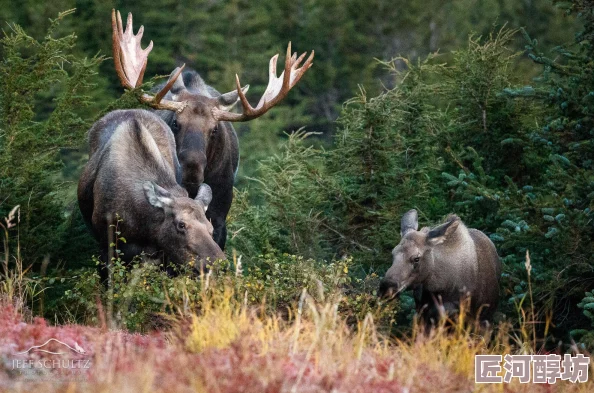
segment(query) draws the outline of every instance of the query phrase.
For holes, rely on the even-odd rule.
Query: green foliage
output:
[[[316,301],[324,302],[329,297],[341,304],[341,311],[352,317],[353,323],[363,319],[367,313],[373,313],[379,322],[389,326],[393,323],[395,310],[393,305],[382,304],[375,295],[377,276],[353,280],[348,269],[353,266],[352,259],[345,259],[328,263],[294,255],[271,253],[251,258],[249,264],[243,265],[241,257],[228,261],[217,261],[208,272],[197,277],[188,266],[171,266],[168,275],[162,263],[149,260],[143,255],[135,257],[131,264],[125,264],[118,246],[126,241],[118,230],[122,220],[117,216],[117,223],[113,226],[115,240],[110,246],[113,254],[109,267],[109,277],[107,286],[101,283],[98,272],[82,269],[68,278],[62,277],[59,282],[67,287],[59,301],[51,305],[45,314],[65,315],[69,318],[93,324],[107,324],[113,327],[123,327],[136,331],[148,330],[160,327],[171,314],[187,315],[200,309],[205,291],[234,288],[238,301],[244,301],[255,306],[264,307],[271,312],[287,313],[306,291]],[[57,285],[55,277],[41,279],[49,287]],[[98,267],[101,262],[96,258],[92,258]],[[343,297],[347,293],[352,296]]]
[[[105,291],[96,270],[83,269],[77,272],[71,288],[65,290],[56,309],[50,310],[59,315],[69,315],[75,320],[81,320],[94,325],[102,323],[110,323],[114,326],[122,327],[135,331],[140,331],[157,328],[159,324],[163,323],[160,313],[176,311],[174,305],[182,304],[183,300],[189,300],[194,306],[200,294],[200,285],[189,274],[173,278],[166,275],[157,264],[141,264],[139,260],[129,266],[124,266],[119,259],[113,262],[112,293]]]
[[[524,32],[529,57],[543,66],[543,75],[535,80],[537,87],[504,88],[498,99],[512,112],[507,114],[500,126],[489,127],[489,137],[479,141],[482,150],[468,151],[466,160],[461,163],[460,176],[446,175],[456,191],[457,205],[470,212],[474,211],[473,221],[487,229],[506,261],[506,279],[511,302],[524,296],[526,292],[523,253],[529,248],[533,262],[533,274],[537,295],[542,304],[553,308],[555,317],[569,326],[583,325],[579,313],[569,312],[567,317],[561,310],[575,310],[575,305],[594,280],[592,273],[594,249],[593,203],[594,197],[594,168],[592,164],[592,110],[587,97],[594,88],[592,76],[592,52],[588,32],[593,28],[587,16],[585,32],[577,36],[577,48],[558,47],[554,51],[558,58],[552,61],[538,50],[537,43]],[[586,16],[592,14],[592,9],[576,2],[573,9]],[[505,114],[506,110],[496,110],[497,114]],[[531,117],[517,116],[528,112]]]
[[[363,279],[353,278],[348,272],[354,265],[354,261],[349,258],[330,262],[318,261],[300,256],[285,254],[280,255],[271,253],[251,260],[246,266],[239,282],[239,293],[246,291],[249,300],[255,304],[260,304],[264,302],[273,310],[280,311],[286,311],[299,300],[304,290],[317,301],[323,303],[331,298],[333,301],[342,300],[340,304],[340,311],[351,318],[352,322],[362,321],[368,313],[372,314],[378,324],[389,326],[394,322],[397,309],[394,304],[384,304],[376,296],[379,279],[377,275],[371,275]]]
[[[30,36],[17,24],[9,24],[10,31],[1,41],[3,56],[0,66],[0,175],[0,217],[16,205],[21,205],[22,218],[20,227],[24,258],[31,263],[47,254],[57,258],[64,245],[65,235],[69,230],[69,221],[65,216],[64,184],[59,183],[62,164],[60,153],[66,148],[80,145],[90,121],[83,110],[90,105],[88,92],[94,87],[93,80],[98,65],[103,61],[103,57],[79,58],[72,54],[76,39],[74,33],[57,39],[53,33],[63,18],[73,12],[67,10],[54,19],[44,39],[40,42]]]
[[[355,253],[362,264],[372,267],[376,267],[379,258],[380,265],[397,242],[400,214],[407,209],[417,208],[423,217],[443,210],[442,195],[437,187],[432,184],[431,180],[440,164],[436,151],[438,147],[436,136],[441,119],[440,113],[431,113],[432,103],[421,98],[430,93],[427,85],[419,82],[425,73],[434,71],[430,58],[405,73],[398,73],[395,64],[390,65],[397,78],[397,87],[369,100],[364,90],[357,98],[347,103],[339,120],[340,127],[335,138],[335,148],[325,156],[325,166],[332,178],[331,187],[325,187],[326,215],[327,225],[340,236],[334,236],[334,245],[340,253]],[[435,70],[441,70],[441,66],[437,64]]]
[[[325,245],[320,234],[322,223],[318,216],[318,212],[307,207],[315,208],[321,204],[325,196],[322,191],[323,183],[311,188],[311,181],[324,182],[323,177],[319,172],[318,168],[321,164],[320,151],[312,146],[303,145],[303,140],[310,134],[297,132],[290,136],[288,141],[280,153],[264,161],[261,167],[261,177],[267,181],[260,181],[260,191],[267,202],[265,210],[255,207],[267,222],[266,229],[269,235],[267,239],[276,249],[300,255],[311,257],[323,255]]]
[[[308,145],[304,140],[309,134],[297,133],[290,136],[281,153],[261,163],[258,184],[263,193],[264,206],[250,206],[241,202],[235,207],[241,211],[232,214],[230,227],[233,232],[230,244],[243,252],[249,243],[250,256],[258,244],[264,247],[261,251],[269,252],[271,243],[280,252],[312,256],[321,255],[328,260],[337,255],[354,254],[358,263],[369,268],[378,256],[384,256],[394,245],[401,210],[416,207],[424,213],[445,212],[444,205],[440,200],[439,190],[430,183],[431,175],[438,175],[439,161],[435,153],[437,140],[431,139],[442,116],[438,113],[427,114],[428,105],[418,99],[427,93],[426,85],[418,83],[420,76],[430,67],[426,61],[418,69],[400,76],[407,83],[369,100],[364,93],[344,107],[334,149],[327,151]],[[433,193],[432,197],[424,204],[419,196]]]
[[[591,291],[585,293],[585,296],[578,305],[579,308],[583,310],[584,315],[592,322],[592,327],[594,327],[594,295]]]
[[[142,23],[146,28],[145,41],[153,40],[155,45],[149,59],[146,76],[169,74],[175,65],[184,63],[200,72],[210,84],[221,91],[234,89],[234,74],[239,74],[243,82],[251,84],[250,99],[257,100],[267,85],[267,60],[276,53],[283,53],[289,40],[297,51],[316,50],[315,66],[280,105],[261,119],[240,125],[242,162],[238,186],[243,187],[247,184],[246,177],[254,176],[257,167],[256,162],[278,152],[284,131],[292,131],[307,125],[311,130],[323,133],[322,139],[329,143],[343,102],[356,94],[360,85],[365,86],[371,97],[382,91],[382,85],[395,86],[389,73],[373,59],[389,59],[400,55],[416,59],[439,49],[446,52],[463,45],[469,33],[487,34],[494,24],[508,23],[513,29],[528,25],[546,46],[557,45],[570,39],[576,27],[574,20],[556,12],[548,0],[517,1],[513,0],[459,0],[452,2],[433,0],[401,2],[395,7],[392,0],[357,1],[317,0],[307,2],[226,0],[222,1],[192,0],[181,2],[166,0],[147,1],[57,0],[49,2],[0,0],[0,22],[15,22],[26,27],[32,37],[42,36],[49,25],[46,20],[62,10],[77,7],[76,17],[67,20],[58,32],[75,32],[79,43],[74,53],[79,57],[111,54],[110,10],[114,8],[134,14],[136,28]],[[118,96],[121,89],[110,60],[100,65],[100,74],[95,80],[99,88],[92,92],[93,100],[101,109]],[[535,73],[530,62],[523,62],[523,72]]]
[[[590,291],[585,293],[585,297],[579,302],[577,306],[582,310],[584,315],[590,320],[591,324],[590,328],[575,329],[570,332],[573,339],[578,340],[589,348],[594,347],[594,329],[590,329],[593,328],[594,328],[594,295],[592,291]]]
[[[544,75],[536,80],[536,87],[522,87],[523,81],[514,69],[519,54],[511,48],[516,31],[503,29],[484,38],[471,37],[466,48],[450,53],[447,63],[438,63],[439,57],[432,56],[416,64],[400,58],[389,64],[395,76],[396,87],[369,100],[364,90],[343,108],[333,148],[327,151],[307,147],[299,137],[290,138],[282,154],[261,163],[259,180],[266,191],[263,206],[247,207],[232,224],[232,229],[246,217],[256,218],[261,228],[271,228],[272,242],[281,252],[294,253],[308,252],[330,258],[337,255],[352,255],[356,264],[355,270],[361,277],[391,263],[390,249],[397,244],[400,216],[411,207],[420,211],[421,223],[434,224],[450,211],[459,214],[468,226],[482,230],[495,242],[504,263],[503,291],[505,300],[501,309],[511,315],[528,291],[525,268],[525,254],[528,249],[532,257],[534,299],[542,317],[551,310],[557,327],[553,332],[565,339],[568,329],[583,325],[583,318],[565,315],[562,310],[575,308],[582,294],[592,283],[592,257],[594,253],[592,215],[593,183],[590,113],[587,99],[592,83],[587,49],[580,49],[580,55],[557,49],[568,59],[563,63],[546,62],[541,55],[532,58],[546,65]],[[262,232],[238,231],[232,244],[243,254],[242,245],[248,237],[253,248]],[[406,71],[399,71],[404,63]]]
[[[114,258],[112,266],[112,286],[106,291],[95,270],[82,269],[69,278],[70,283],[60,299],[48,312],[75,320],[81,320],[94,325],[103,323],[136,331],[144,331],[162,327],[170,314],[187,315],[200,309],[204,291],[224,289],[223,282],[234,288],[239,301],[245,301],[254,306],[264,306],[271,312],[286,314],[299,299],[304,290],[317,301],[325,301],[328,297],[341,302],[341,312],[352,316],[354,322],[363,319],[367,313],[373,313],[379,322],[388,326],[392,323],[396,309],[391,305],[386,305],[379,302],[373,292],[378,284],[369,285],[369,280],[352,280],[348,273],[352,260],[345,260],[328,263],[320,262],[298,256],[286,255],[263,255],[243,270],[240,259],[234,263],[218,262],[210,272],[199,277],[193,276],[190,272],[181,270],[179,275],[168,276],[158,264],[142,263],[140,257],[130,266],[124,266],[120,258]],[[48,282],[49,286],[56,282]]]

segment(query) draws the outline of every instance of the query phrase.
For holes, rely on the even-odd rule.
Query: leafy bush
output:
[[[351,281],[348,267],[352,265],[352,259],[326,263],[287,254],[280,256],[270,254],[261,256],[244,268],[240,258],[232,262],[218,261],[211,271],[198,277],[190,273],[189,269],[179,269],[176,276],[168,275],[157,263],[143,263],[139,257],[129,266],[125,266],[120,257],[114,257],[112,264],[112,284],[106,289],[95,270],[82,269],[69,278],[72,287],[65,291],[54,313],[70,316],[74,320],[82,320],[94,325],[100,324],[125,328],[135,331],[144,331],[162,327],[172,315],[186,316],[201,309],[206,295],[211,297],[210,292],[233,287],[235,300],[259,307],[265,306],[269,312],[280,313],[286,318],[292,317],[286,313],[299,301],[304,292],[319,302],[331,301],[340,304],[342,313],[350,316],[352,323],[363,320],[368,313],[372,313],[380,323],[389,325],[393,322],[395,309],[392,305],[385,305],[378,301],[374,293],[377,281],[370,288],[364,280]]]
[[[451,53],[448,63],[439,63],[440,57],[432,56],[415,64],[402,58],[387,64],[395,74],[396,87],[370,99],[364,92],[344,106],[333,148],[326,150],[309,147],[303,142],[303,134],[290,137],[281,154],[262,162],[258,182],[265,191],[262,206],[245,206],[237,212],[231,224],[234,238],[230,243],[240,254],[255,255],[273,252],[271,243],[279,253],[302,254],[329,261],[337,256],[352,256],[356,264],[352,269],[360,279],[373,272],[381,274],[391,261],[390,250],[397,243],[401,215],[411,207],[419,210],[421,223],[433,224],[449,213],[457,213],[468,226],[482,230],[495,242],[504,263],[502,310],[512,318],[528,293],[524,254],[529,250],[532,257],[532,279],[535,305],[540,319],[552,314],[554,339],[568,339],[567,332],[588,322],[576,310],[576,305],[592,284],[594,172],[589,91],[594,90],[589,35],[578,36],[578,52],[557,49],[564,56],[556,63],[536,51],[535,41],[529,39],[528,51],[532,60],[545,65],[544,74],[535,80],[536,87],[526,86],[516,71],[525,60],[510,47],[517,31],[503,29],[485,38],[470,37],[467,47]],[[263,230],[249,231],[248,220]],[[543,322],[537,328],[543,332],[549,325]]]
[[[21,205],[20,241],[24,259],[31,263],[38,261],[46,255],[56,259],[68,257],[64,254],[69,234],[73,234],[69,210],[72,188],[62,180],[60,171],[62,167],[61,153],[72,147],[79,147],[82,143],[84,134],[91,122],[86,108],[92,105],[89,97],[97,67],[103,61],[104,57],[80,58],[72,54],[77,39],[74,34],[56,38],[53,33],[57,27],[72,11],[65,11],[53,20],[44,40],[39,41],[30,36],[17,24],[9,24],[10,30],[0,41],[3,56],[0,65],[0,158],[0,215],[4,217],[13,206]]]
[[[553,311],[553,323],[560,327],[554,332],[566,338],[567,328],[583,326],[585,321],[575,307],[585,291],[591,288],[594,278],[592,272],[594,249],[593,201],[594,197],[594,167],[592,163],[592,110],[588,96],[594,88],[591,69],[592,49],[589,32],[593,29],[591,17],[592,6],[575,1],[570,11],[579,12],[586,23],[584,32],[576,37],[577,49],[555,48],[558,58],[554,62],[538,50],[537,43],[524,32],[529,57],[535,62],[543,65],[543,74],[535,80],[536,86],[512,87],[499,86],[491,100],[502,107],[494,113],[505,116],[481,138],[481,143],[458,151],[459,174],[443,174],[456,193],[457,206],[472,216],[471,221],[488,230],[505,259],[505,279],[509,301],[514,302],[526,296],[527,288],[525,279],[523,253],[531,251],[536,297],[540,306]]]

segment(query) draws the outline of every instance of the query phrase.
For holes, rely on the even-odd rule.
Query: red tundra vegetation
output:
[[[230,288],[205,295],[200,313],[176,319],[167,330],[146,334],[135,334],[122,330],[76,325],[51,326],[45,319],[29,316],[25,309],[5,300],[0,309],[0,384],[2,390],[19,391],[118,392],[137,391],[262,392],[433,392],[470,392],[480,387],[480,391],[533,392],[592,392],[592,382],[573,384],[561,380],[554,385],[524,384],[514,381],[510,384],[474,385],[474,355],[530,352],[529,345],[522,346],[509,342],[510,333],[501,329],[490,338],[474,334],[471,330],[460,325],[446,333],[442,328],[427,336],[419,334],[400,340],[386,338],[378,332],[370,316],[355,327],[350,327],[339,313],[337,303],[318,304],[306,295],[289,320],[254,310],[235,300]]]

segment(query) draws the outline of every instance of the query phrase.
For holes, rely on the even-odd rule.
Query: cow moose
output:
[[[186,72],[180,77],[184,66],[176,68],[171,74],[167,84],[154,97],[146,93],[140,97],[141,101],[155,109],[170,127],[175,137],[177,154],[181,165],[181,184],[188,192],[190,197],[194,197],[203,183],[209,184],[212,189],[213,200],[207,212],[207,218],[213,222],[215,242],[224,250],[226,239],[226,220],[233,198],[233,185],[239,162],[239,152],[238,139],[231,122],[245,122],[261,116],[280,102],[297,83],[312,65],[314,51],[300,67],[306,54],[291,54],[291,43],[287,49],[284,72],[278,78],[276,74],[278,54],[271,58],[269,64],[269,83],[258,104],[255,108],[250,105],[245,95],[250,85],[242,87],[236,74],[236,90],[222,94],[206,84],[195,71]],[[124,32],[120,13],[112,9],[113,55],[116,69],[123,87],[131,89],[141,86],[149,54],[153,46],[152,40],[146,49],[141,48],[141,40],[144,29],[142,25],[137,34],[133,34],[132,15],[128,14],[126,28]],[[230,110],[240,101],[243,109],[242,113],[235,113]]]
[[[155,258],[162,257],[175,265],[194,261],[196,269],[204,268],[208,260],[224,259],[225,255],[212,237],[213,227],[204,214],[212,198],[210,187],[205,184],[201,185],[195,198],[189,198],[186,190],[177,183],[175,176],[180,167],[175,150],[175,142],[167,125],[154,113],[144,110],[118,110],[109,113],[94,124],[89,132],[90,156],[81,176],[78,187],[78,202],[83,217],[101,246],[101,257],[103,264],[100,268],[102,281],[106,282],[107,276],[106,265],[109,243],[108,236],[109,226],[114,223],[115,213],[122,217],[119,229],[127,241],[118,245],[127,261],[143,252]]]
[[[461,300],[470,300],[469,316],[477,317],[480,321],[487,321],[491,319],[497,307],[499,298],[499,281],[501,274],[501,263],[494,245],[486,235],[477,229],[467,228],[456,215],[447,216],[446,222],[433,228],[423,228],[418,232],[418,218],[417,211],[413,209],[404,214],[401,220],[401,242],[392,250],[393,262],[380,284],[379,296],[393,298],[408,287],[417,288],[415,299],[417,310],[428,326],[442,315],[458,312]]]

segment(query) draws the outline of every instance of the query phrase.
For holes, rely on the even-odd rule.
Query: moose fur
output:
[[[90,157],[80,178],[78,189],[79,207],[86,222],[101,245],[103,263],[107,260],[109,226],[115,223],[115,215],[119,214],[122,219],[119,229],[127,242],[118,244],[127,260],[143,252],[154,257],[162,256],[168,261],[179,264],[195,260],[204,265],[207,259],[213,260],[225,257],[220,248],[212,238],[213,227],[205,215],[212,196],[209,186],[205,184],[199,188],[195,199],[189,198],[186,190],[177,183],[176,177],[179,173],[179,164],[175,149],[175,141],[167,125],[156,114],[143,110],[120,110],[111,112],[95,123],[89,131]]]
[[[207,218],[211,221],[214,228],[214,239],[223,250],[226,242],[226,218],[232,203],[234,182],[239,162],[239,148],[237,135],[231,123],[226,121],[217,121],[213,116],[213,107],[230,109],[238,102],[238,95],[236,91],[223,94],[206,84],[196,71],[185,71],[164,98],[171,100],[187,102],[188,107],[180,113],[164,110],[155,111],[172,130],[176,142],[177,152],[181,167],[181,184],[188,192],[190,197],[195,197],[202,182],[208,184],[212,188],[213,200],[207,212]]]
[[[417,309],[426,322],[435,321],[441,315],[458,311],[460,307],[460,302],[470,297],[470,315],[483,320],[490,320],[497,308],[499,297],[499,281],[501,273],[501,264],[494,245],[486,235],[477,229],[467,228],[457,216],[451,214],[444,223],[431,229],[425,228],[418,230],[418,218],[416,210],[410,210],[401,219],[401,242],[392,250],[393,262],[380,285],[380,295],[392,297],[410,287],[417,289],[415,298]]]

